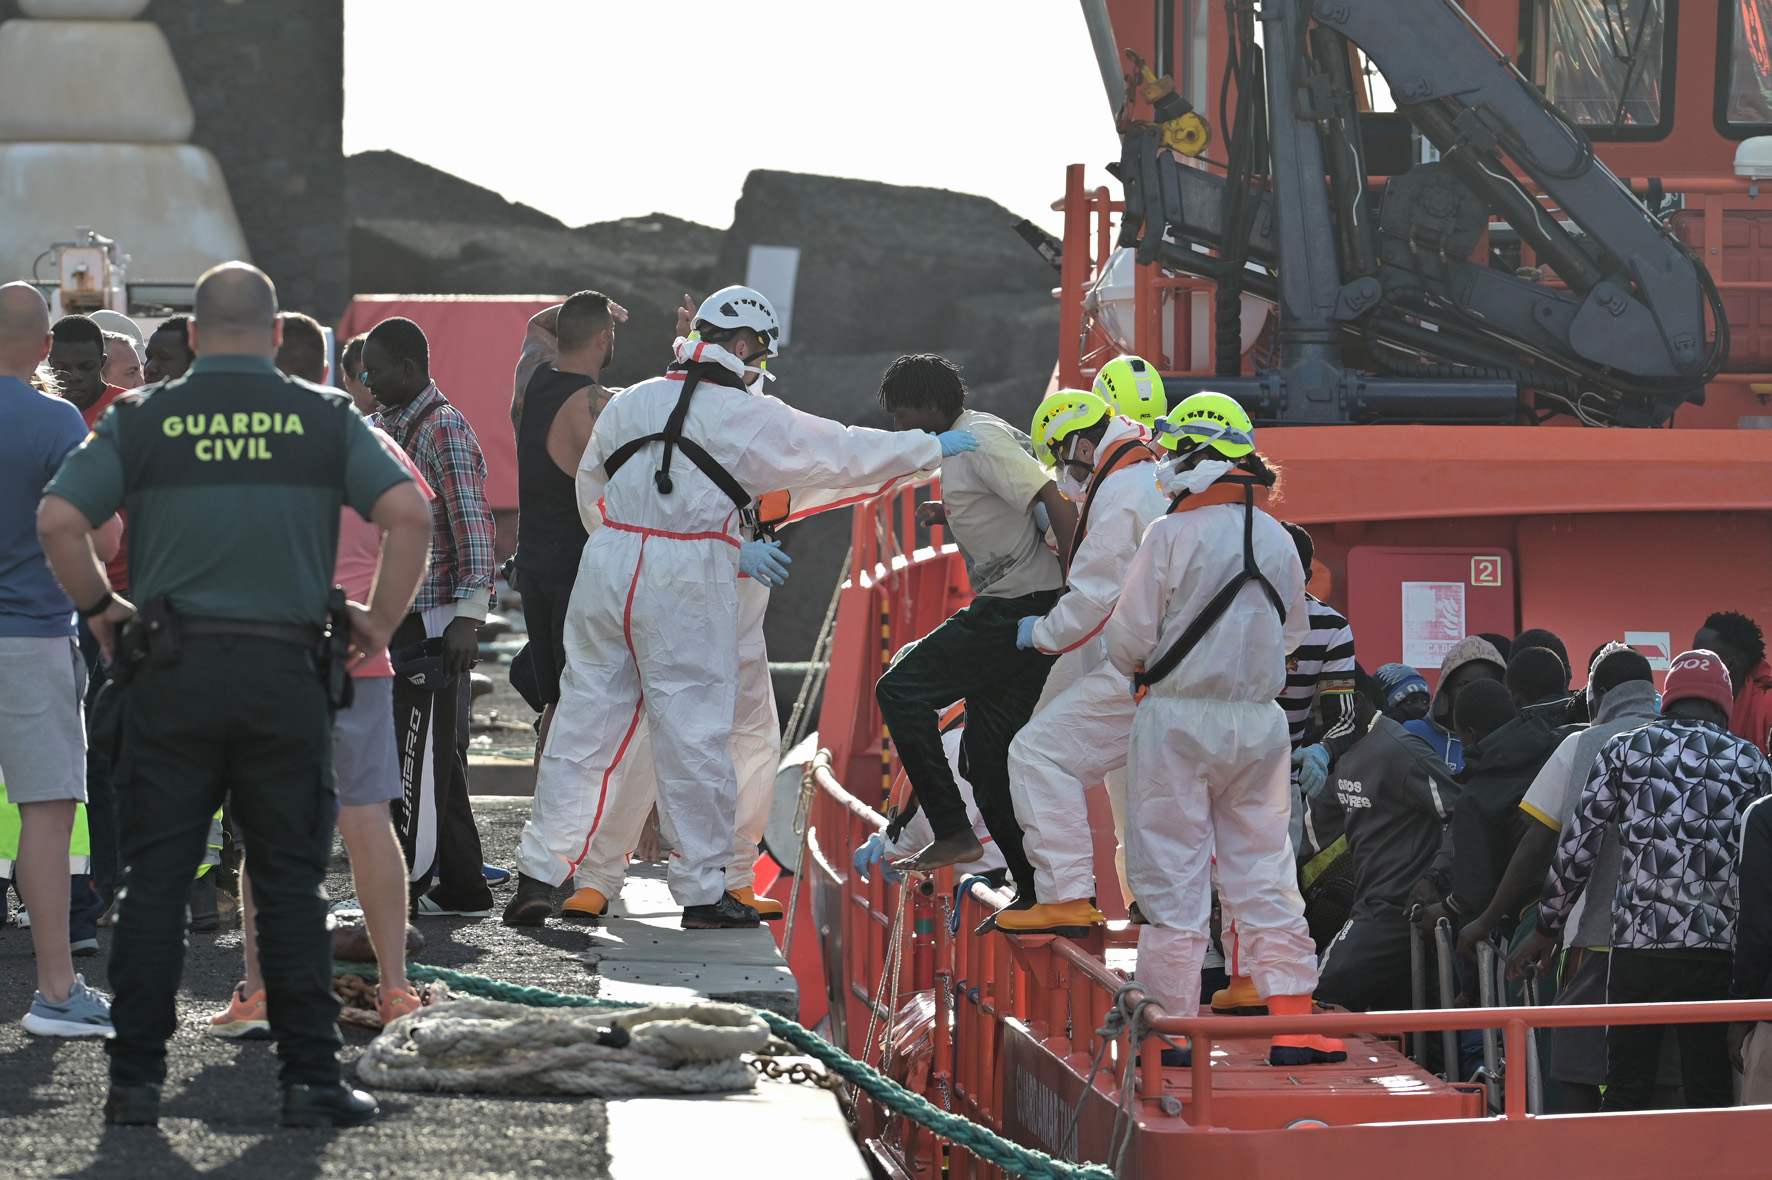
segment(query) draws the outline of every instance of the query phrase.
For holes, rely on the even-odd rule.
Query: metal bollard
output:
[[[1485,1078],[1490,1108],[1499,1111],[1503,1098],[1501,1075],[1502,1063],[1497,1029],[1486,1027],[1482,1031],[1482,1040]],[[1498,1007],[1496,979],[1497,957],[1493,943],[1486,938],[1478,943],[1477,948],[1480,1005],[1485,1009]]]
[[[1449,920],[1443,917],[1436,922],[1435,934],[1441,1009],[1451,1009],[1454,994],[1452,955],[1455,954]],[[1459,1082],[1458,1071],[1459,1056],[1456,1030],[1448,1029],[1441,1032],[1445,1072],[1447,1082]]]
[[[1418,904],[1408,914],[1410,942],[1411,978],[1411,1004],[1413,1011],[1427,1009],[1427,986],[1425,958],[1425,935],[1419,923],[1421,908]],[[1427,1033],[1417,1031],[1410,1037],[1413,1056],[1416,1062],[1425,1069],[1428,1061]]]
[[[1539,1054],[1538,1040],[1539,1030],[1529,1030],[1527,1037],[1527,1090],[1528,1112],[1535,1115],[1542,1114],[1544,1105],[1543,1084]],[[1539,993],[1536,962],[1527,965],[1522,993],[1524,1006],[1535,1007],[1539,1005]]]

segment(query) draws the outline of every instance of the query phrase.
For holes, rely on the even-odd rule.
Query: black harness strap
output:
[[[1244,530],[1243,567],[1202,610],[1178,640],[1152,665],[1133,678],[1138,687],[1145,688],[1160,681],[1173,672],[1202,640],[1210,629],[1228,610],[1242,589],[1252,581],[1259,584],[1282,621],[1286,615],[1286,607],[1279,593],[1261,571],[1255,561],[1252,543],[1255,481],[1238,479],[1244,486],[1245,526]],[[1171,511],[1185,498],[1185,493],[1172,504]]]
[[[1090,512],[1100,486],[1109,475],[1113,474],[1117,463],[1137,449],[1147,447],[1143,440],[1135,438],[1124,442],[1115,449],[1098,469],[1100,473],[1093,480],[1080,509],[1071,547],[1067,559],[1067,568],[1073,562],[1087,532]]]
[[[743,511],[749,507],[753,498],[732,475],[698,444],[682,434],[692,396],[698,384],[705,379],[724,385],[742,387],[742,382],[717,364],[697,362],[686,365],[683,388],[662,432],[647,435],[630,441],[617,448],[604,463],[606,477],[611,479],[624,464],[643,448],[653,442],[663,442],[664,448],[660,467],[653,477],[660,495],[669,495],[675,490],[670,471],[674,449],[679,450]]]

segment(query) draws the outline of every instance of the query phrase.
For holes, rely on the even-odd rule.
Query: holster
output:
[[[342,587],[334,586],[330,592],[328,602],[328,630],[322,642],[318,660],[326,688],[329,705],[334,710],[349,708],[354,701],[354,681],[350,674],[349,651],[351,628],[346,596]]]
[[[166,596],[159,596],[145,602],[137,614],[147,657],[157,667],[167,667],[178,663],[182,658],[182,642],[178,617]]]

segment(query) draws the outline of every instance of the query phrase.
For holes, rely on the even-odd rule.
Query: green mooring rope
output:
[[[905,1116],[1007,1172],[1037,1180],[1113,1180],[1113,1173],[1103,1166],[1069,1163],[1012,1142],[960,1115],[943,1110],[866,1063],[858,1061],[799,1023],[765,1009],[754,1009],[778,1037],[817,1060],[885,1106]],[[418,963],[408,963],[407,974],[412,979],[441,981],[451,988],[488,999],[537,1007],[632,1009],[636,1004],[501,982],[486,977]],[[369,979],[378,975],[375,964],[335,962],[335,973],[354,973]]]

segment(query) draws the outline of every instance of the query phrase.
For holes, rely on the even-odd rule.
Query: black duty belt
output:
[[[178,621],[179,632],[186,637],[204,635],[240,636],[285,642],[308,648],[316,648],[322,640],[324,629],[315,625],[283,624],[231,619],[187,617],[181,616]]]

